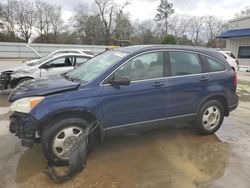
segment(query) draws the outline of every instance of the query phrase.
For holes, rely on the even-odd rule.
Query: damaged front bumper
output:
[[[0,90],[3,90],[11,88],[11,76],[12,72],[2,72],[0,75]]]
[[[14,112],[10,117],[10,126],[9,128],[10,132],[14,134],[21,139],[22,145],[28,147],[32,147],[35,142],[36,138],[35,139],[36,128],[38,121],[33,117],[29,114],[20,113],[18,112]]]
[[[5,83],[4,79],[0,77],[0,90],[4,90],[5,86],[5,84],[3,83]]]

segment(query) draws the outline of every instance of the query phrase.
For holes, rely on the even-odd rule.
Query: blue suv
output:
[[[236,74],[231,68],[224,56],[214,50],[184,46],[149,45],[151,46],[135,46],[116,49],[99,55],[77,68],[67,73],[49,78],[24,82],[16,87],[10,95],[8,100],[11,102],[10,131],[15,134],[21,139],[24,146],[31,147],[34,143],[41,142],[45,156],[52,163],[62,163],[68,160],[68,152],[80,135],[84,134],[88,126],[94,122],[98,123],[98,128],[88,136],[88,150],[98,138],[102,139],[107,136],[128,132],[162,127],[175,122],[184,121],[192,124],[201,135],[210,135],[219,129],[225,116],[229,116],[230,112],[238,107],[238,98],[236,94],[237,80]]]

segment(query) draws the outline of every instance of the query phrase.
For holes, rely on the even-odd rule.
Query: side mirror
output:
[[[126,76],[122,76],[114,75],[108,82],[112,85],[129,85],[131,82],[130,78]]]

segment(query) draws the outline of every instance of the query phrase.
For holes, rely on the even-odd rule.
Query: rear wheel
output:
[[[217,131],[220,127],[224,119],[224,109],[222,105],[219,101],[215,100],[211,100],[211,101],[206,102],[199,110],[196,122],[195,127],[198,132],[203,135],[207,135],[212,134]]]
[[[69,155],[68,151],[76,144],[80,135],[85,133],[86,128],[89,124],[88,122],[82,119],[78,118],[69,118],[65,119],[62,119],[59,121],[48,126],[47,127],[43,132],[42,139],[42,143],[44,154],[47,159],[51,164],[58,165],[64,165],[68,164]],[[87,146],[88,151],[90,151],[94,144],[96,135],[94,131],[88,138],[88,148]]]

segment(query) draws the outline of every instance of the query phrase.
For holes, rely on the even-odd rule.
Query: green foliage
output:
[[[192,40],[188,39],[187,36],[183,36],[183,37],[178,39],[178,44],[181,45],[193,45],[193,44]]]
[[[161,21],[167,19],[168,19],[168,17],[174,13],[173,4],[168,2],[168,0],[161,0],[160,4],[157,9],[156,19],[157,21]]]
[[[105,40],[104,29],[101,19],[99,15],[91,15],[90,17],[89,15],[85,23],[85,30],[84,28],[85,36],[81,39],[84,41],[88,44],[96,45],[103,44]]]
[[[131,23],[129,19],[121,12],[117,17],[115,21],[115,27],[113,37],[117,40],[129,40],[131,37],[132,32],[133,34],[133,28]]]
[[[22,39],[13,33],[11,31],[10,33],[4,32],[0,32],[0,42],[26,42],[24,41],[26,40]]]
[[[172,35],[168,35],[166,36],[162,39],[161,44],[177,44],[176,38]]]

